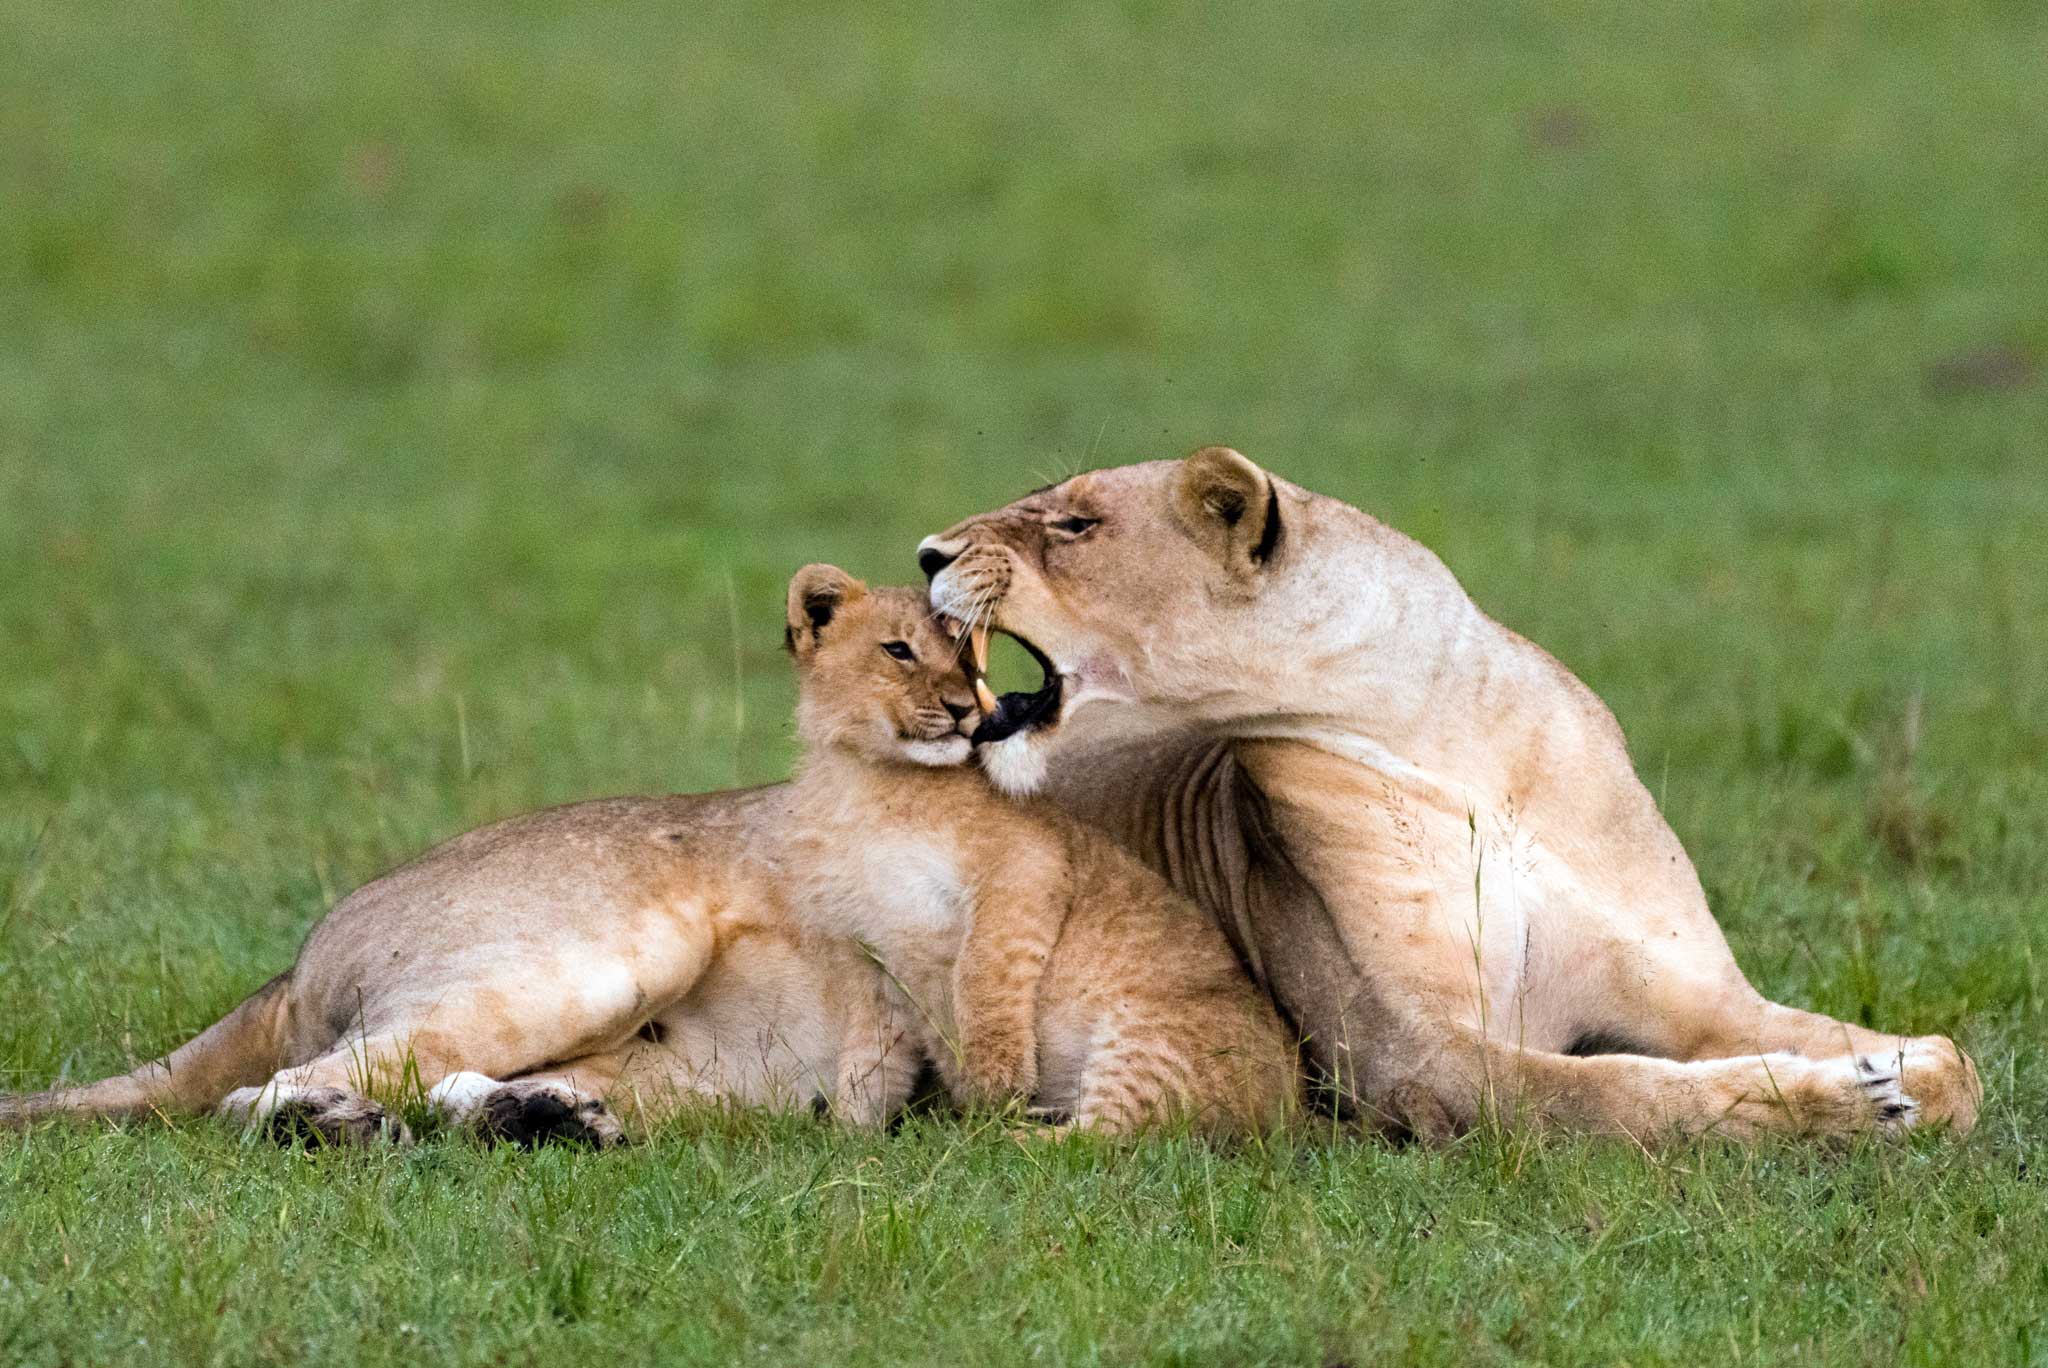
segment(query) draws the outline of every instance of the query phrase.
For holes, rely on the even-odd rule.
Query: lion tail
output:
[[[265,1082],[282,1066],[288,1028],[290,972],[272,979],[213,1025],[173,1051],[126,1074],[92,1083],[15,1097],[0,1095],[0,1128],[17,1127],[46,1116],[130,1117],[154,1112],[189,1113],[213,1108],[233,1089]]]

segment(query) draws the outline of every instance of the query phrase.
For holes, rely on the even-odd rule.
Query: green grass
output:
[[[1959,1036],[1990,1091],[1974,1137],[1841,1153],[1700,1146],[1655,1161],[1615,1145],[1479,1137],[1441,1153],[1304,1134],[1237,1155],[1171,1141],[1026,1152],[964,1121],[924,1118],[889,1140],[844,1139],[804,1120],[693,1117],[624,1155],[492,1153],[442,1138],[403,1154],[285,1154],[206,1123],[0,1136],[0,1362],[836,1362],[2038,1362],[2048,1357],[2048,1087],[2040,1046],[2048,955],[2048,175],[2048,9],[2030,4],[1112,6],[263,5],[0,1],[0,1088],[115,1071],[192,1033],[281,966],[328,901],[433,840],[510,811],[602,793],[713,788],[785,773],[791,684],[778,647],[781,585],[807,559],[908,579],[918,536],[1065,471],[1229,441],[1292,478],[1370,509],[1435,546],[1494,614],[1548,646],[1610,701],[1751,975],[1769,994],[1861,1021]]]

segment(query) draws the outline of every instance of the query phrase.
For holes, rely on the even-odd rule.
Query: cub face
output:
[[[908,588],[871,588],[835,566],[811,565],[798,572],[788,588],[786,640],[799,676],[798,731],[809,747],[845,747],[872,761],[941,767],[963,764],[973,752],[970,737],[979,719],[973,690],[961,662],[960,646],[935,615],[924,592]]]

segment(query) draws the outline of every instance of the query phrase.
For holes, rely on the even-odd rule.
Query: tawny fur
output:
[[[1297,1056],[1269,1002],[1244,973],[1221,933],[1202,912],[1127,853],[1037,801],[1005,798],[966,762],[966,735],[979,719],[951,637],[934,622],[920,591],[869,588],[829,566],[801,571],[790,594],[790,639],[800,675],[799,717],[808,752],[795,785],[792,866],[800,872],[800,915],[827,933],[861,945],[956,1099],[995,1105],[1022,1098],[1081,1127],[1116,1134],[1175,1120],[1212,1133],[1236,1133],[1271,1125],[1288,1115],[1299,1089]],[[939,767],[940,754],[956,754],[955,768]]]
[[[1600,699],[1543,650],[1485,616],[1431,552],[1354,508],[1275,478],[1233,450],[1209,447],[1188,458],[1085,473],[928,539],[921,549],[935,609],[989,622],[1034,644],[1061,674],[1063,705],[1054,724],[984,748],[983,768],[1012,787],[1034,789],[1138,853],[1212,914],[1305,1037],[1310,1066],[1349,1108],[1391,1130],[1433,1135],[1461,1130],[1486,1113],[1639,1137],[1700,1131],[1853,1133],[1937,1122],[1968,1130],[1982,1095],[1973,1065],[1947,1038],[1896,1036],[1764,1001],[1738,970],[1685,853],[1634,773],[1620,730]]]
[[[119,1078],[0,1102],[0,1124],[53,1114],[116,1116],[211,1109],[258,1124],[283,1107],[302,1114],[327,1089],[386,1093],[409,1081],[429,1089],[460,1070],[492,1080],[550,1086],[655,1116],[692,1097],[778,1107],[811,1107],[843,1092],[841,1043],[851,1030],[872,1038],[880,997],[824,959],[790,916],[781,853],[792,795],[781,787],[699,796],[599,800],[517,817],[459,836],[343,899],[311,932],[294,966],[188,1044]],[[504,1099],[476,1096],[466,1112],[482,1124]]]

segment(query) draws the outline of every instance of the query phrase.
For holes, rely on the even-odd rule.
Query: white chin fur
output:
[[[1047,775],[1048,762],[1040,747],[1033,746],[1031,732],[1021,732],[1001,741],[987,744],[980,748],[978,758],[983,772],[1000,791],[1012,795],[1026,795],[1041,787]]]
[[[902,746],[902,755],[914,763],[931,767],[947,767],[960,765],[966,761],[972,749],[969,739],[958,735],[940,739],[908,741]]]

